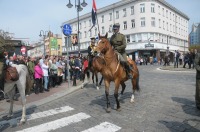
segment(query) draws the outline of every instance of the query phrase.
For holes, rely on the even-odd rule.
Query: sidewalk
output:
[[[68,84],[67,82],[63,82],[61,85],[54,88],[50,88],[50,90],[51,91],[47,92],[36,94],[34,92],[32,93],[28,96],[26,96],[26,108],[31,108],[36,107],[41,105],[52,101],[62,97],[73,92],[82,88],[83,86],[84,85],[88,83],[89,82],[85,82],[83,85],[82,81],[77,80],[77,86],[72,86],[72,82],[71,80],[70,85],[68,89]],[[6,101],[6,99],[0,101],[0,119],[3,116],[7,115],[8,111],[9,111],[10,103]],[[19,96],[18,101],[14,101],[13,111],[14,113],[17,112],[21,111],[22,107],[21,106],[21,100]]]

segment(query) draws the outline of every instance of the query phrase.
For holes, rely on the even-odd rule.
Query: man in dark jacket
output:
[[[91,43],[88,47],[88,52],[89,62],[88,67],[91,68],[92,64],[92,60],[94,56],[92,54],[92,49],[95,45],[95,37],[91,37],[93,38],[89,38],[91,39]]]
[[[200,111],[200,52],[198,52],[195,57],[195,61],[196,75],[196,95],[195,96],[196,106]]]
[[[120,60],[123,66],[125,67],[127,75],[129,79],[132,79],[132,76],[130,72],[131,71],[131,67],[128,64],[127,59],[127,55],[125,51],[126,47],[126,39],[124,35],[120,33],[119,32],[120,25],[118,24],[114,24],[113,27],[114,34],[111,37],[110,42],[113,47],[118,54],[119,54],[120,58]]]

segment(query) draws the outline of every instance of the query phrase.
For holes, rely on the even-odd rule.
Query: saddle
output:
[[[11,66],[7,68],[6,71],[5,81],[7,82],[10,81],[17,81],[19,79],[19,75],[17,71],[16,67],[11,67]]]

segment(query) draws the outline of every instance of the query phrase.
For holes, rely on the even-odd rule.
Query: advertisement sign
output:
[[[57,38],[52,38],[54,37],[50,38],[50,47],[53,51],[54,50],[58,49]]]

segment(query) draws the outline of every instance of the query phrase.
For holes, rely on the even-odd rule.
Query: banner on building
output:
[[[54,37],[50,38],[50,42],[51,50],[55,50],[58,49],[57,38],[52,38]]]

